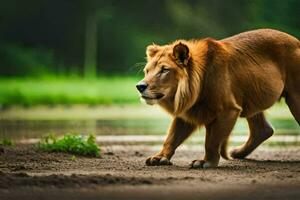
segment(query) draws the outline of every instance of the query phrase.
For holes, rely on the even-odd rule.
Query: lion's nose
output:
[[[148,86],[148,84],[144,82],[139,82],[136,86],[137,90],[141,93],[145,91]]]

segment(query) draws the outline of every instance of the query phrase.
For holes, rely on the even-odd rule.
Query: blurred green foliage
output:
[[[0,140],[0,145],[7,146],[12,146],[13,144],[12,140],[8,138],[4,138]]]
[[[6,69],[2,71],[2,75],[6,75],[23,76],[21,75],[38,76],[48,74],[53,66],[55,66],[54,59],[53,55],[50,50],[34,48],[25,47],[20,45],[4,44],[0,44],[0,49],[1,65]]]
[[[55,135],[50,135],[46,137],[38,144],[38,148],[45,151],[56,152],[62,152],[75,154],[79,155],[90,156],[98,157],[100,154],[100,149],[96,142],[95,137],[96,136],[90,135],[86,138],[80,135],[76,135],[68,134],[63,136],[63,138],[59,139],[54,136]]]
[[[102,0],[29,0],[25,1],[12,0],[1,2],[0,11],[0,105],[9,105],[16,104],[28,106],[40,104],[95,104],[134,103],[138,102],[138,96],[134,86],[138,80],[145,62],[145,47],[152,43],[164,44],[180,38],[185,39],[211,37],[219,39],[247,30],[261,28],[274,28],[287,32],[300,38],[300,0],[294,0],[182,0],[160,0],[144,1],[136,0],[124,1],[112,0],[108,1]],[[81,79],[85,74],[89,74],[91,78]]]
[[[0,105],[4,106],[15,105],[31,106],[35,105],[44,104],[53,105],[58,104],[62,104],[66,105],[71,104],[88,104],[92,105],[99,104],[126,104],[139,102],[139,97],[134,85],[139,81],[139,77],[128,77],[114,76],[112,77],[101,77],[97,79],[89,80],[76,77],[56,77],[28,78],[0,78]]]
[[[83,75],[85,63],[96,63],[98,74],[137,74],[139,70],[135,67],[136,63],[142,66],[144,62],[145,47],[153,42],[160,44],[166,43],[179,38],[193,38],[212,37],[218,39],[251,29],[262,28],[275,28],[287,32],[300,38],[300,0],[294,0],[190,0],[160,0],[144,1],[136,0],[124,1],[112,0],[108,1],[102,0],[76,0],[72,1],[62,0],[29,0],[25,1],[11,0],[2,2],[0,9],[0,43],[0,76],[22,76],[26,75],[35,76],[46,73],[70,75],[75,74]],[[96,43],[96,51],[94,48],[93,43]],[[93,28],[96,23],[97,29]]]

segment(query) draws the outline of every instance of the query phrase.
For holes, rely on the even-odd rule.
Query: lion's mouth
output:
[[[153,97],[142,95],[142,98],[146,100],[159,100],[163,98],[165,96],[162,94],[158,94],[154,97]]]

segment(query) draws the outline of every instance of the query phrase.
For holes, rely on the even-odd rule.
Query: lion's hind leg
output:
[[[232,158],[240,158],[238,159],[244,158],[248,155],[263,142],[267,139],[272,136],[274,131],[270,124],[266,121],[264,114],[261,112],[247,119],[250,131],[250,133],[249,137],[247,141],[242,147],[235,149],[230,153]]]
[[[300,92],[299,94],[295,93],[291,93],[291,94],[288,93],[285,98],[286,100],[286,102],[292,114],[300,126]]]
[[[286,82],[286,89],[285,94],[284,96],[287,104],[292,114],[300,126],[300,77],[300,42],[298,42],[298,48],[293,55],[291,64],[289,68],[290,73],[288,74],[288,78]]]

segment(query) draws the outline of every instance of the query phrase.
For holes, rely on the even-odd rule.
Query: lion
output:
[[[220,40],[209,38],[194,40],[178,40],[170,44],[161,46],[154,44],[148,46],[146,51],[147,63],[144,68],[145,77],[136,86],[143,100],[150,105],[157,104],[169,113],[173,118],[167,137],[160,152],[146,159],[146,165],[169,165],[177,147],[199,127],[204,126],[206,130],[205,141],[205,158],[195,160],[190,164],[190,168],[208,168],[217,167],[221,156],[226,159],[232,158],[241,159],[247,156],[264,141],[273,135],[273,129],[266,119],[263,112],[281,98],[284,98],[296,121],[300,124],[300,43],[298,39],[286,33],[270,29],[260,29],[241,33],[231,37]],[[227,153],[227,142],[238,117],[243,117],[247,119],[250,131],[248,140],[240,147],[232,150],[229,157]]]

